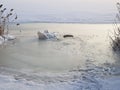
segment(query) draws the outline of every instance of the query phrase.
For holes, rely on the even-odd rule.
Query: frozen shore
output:
[[[0,74],[0,90],[119,90],[120,86],[120,73],[118,69],[116,69],[120,67],[114,67],[108,66],[102,67],[92,66],[88,67],[87,65],[87,68],[81,69],[83,68],[78,69],[63,73],[50,73],[46,72],[36,73],[32,73],[29,71],[20,71],[20,72],[5,68],[0,68],[1,73]],[[89,64],[90,66],[90,63]]]
[[[53,83],[48,84],[44,83],[45,84],[39,84],[32,82],[31,82],[24,80],[15,80],[13,77],[0,75],[0,90],[119,90],[120,86],[119,87],[120,83],[120,77],[114,77],[102,79],[100,78],[97,79],[99,84],[101,85],[99,86],[100,85],[96,86],[96,84],[89,82],[82,81],[70,82]]]
[[[4,37],[0,36],[0,45],[1,45],[6,41],[10,40],[14,40],[15,38],[15,36],[9,34],[5,34],[5,35],[2,36]]]
[[[4,38],[0,36],[0,45],[3,44],[4,40]]]

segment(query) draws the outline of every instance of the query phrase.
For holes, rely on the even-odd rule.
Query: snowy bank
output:
[[[4,43],[5,41],[14,40],[16,37],[12,35],[8,34],[4,34],[6,35],[0,36],[0,45]]]
[[[63,73],[48,73],[43,72],[37,73],[32,73],[29,71],[15,71],[10,69],[4,68],[0,68],[1,73],[0,76],[0,90],[119,90],[120,86],[120,74],[119,69],[117,72],[117,68],[108,67],[104,67],[90,66],[89,68],[83,69],[82,68]]]
[[[46,83],[42,84],[43,83],[39,84],[36,83],[32,82],[31,82],[24,80],[16,80],[12,77],[0,75],[0,90],[119,90],[120,86],[119,87],[120,83],[120,77],[114,77],[103,79],[98,78],[97,80],[99,80],[99,82],[97,82],[101,85],[100,86],[96,86],[96,84],[89,82],[87,82],[83,80],[84,81],[69,82],[53,83],[48,83],[50,84]]]
[[[1,35],[0,37],[0,45],[3,44],[4,40],[4,39]]]

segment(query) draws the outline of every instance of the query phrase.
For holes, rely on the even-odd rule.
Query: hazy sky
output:
[[[1,3],[5,3],[3,4],[7,7],[14,8],[18,14],[22,15],[29,14],[33,15],[36,14],[34,15],[47,14],[45,15],[50,14],[59,14],[70,13],[75,12],[73,13],[83,12],[81,13],[87,12],[103,14],[106,14],[116,12],[116,2],[119,0],[1,0]]]
[[[97,12],[113,12],[115,8],[115,3],[119,0],[2,0],[2,2],[3,2],[7,5],[5,6],[9,6],[9,7],[21,10],[28,11],[45,11],[43,12],[48,11],[54,12],[58,11],[62,12],[63,11],[82,11]]]

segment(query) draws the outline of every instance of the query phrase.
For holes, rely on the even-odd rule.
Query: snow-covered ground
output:
[[[120,72],[116,71],[116,68],[107,67],[101,68],[103,67],[97,67],[95,66],[94,68],[82,69],[81,69],[70,71],[67,73],[60,73],[46,73],[42,74],[42,73],[38,75],[38,73],[36,74],[32,74],[24,72],[20,73],[21,72],[16,72],[9,69],[1,68],[0,69],[1,73],[0,78],[0,90],[119,90],[120,86],[120,75],[119,77]],[[12,75],[10,75],[10,72],[12,72]],[[9,71],[9,75],[4,75],[6,74],[8,74]],[[19,73],[20,74],[15,74],[15,73]],[[7,70],[7,73],[5,71]]]

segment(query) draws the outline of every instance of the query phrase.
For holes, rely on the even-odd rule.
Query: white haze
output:
[[[7,7],[10,8],[14,8],[18,14],[19,16],[20,21],[39,21],[62,22],[96,22],[111,22],[114,18],[115,14],[117,11],[116,6],[116,2],[119,0],[5,0],[7,1],[2,0],[1,2]]]

